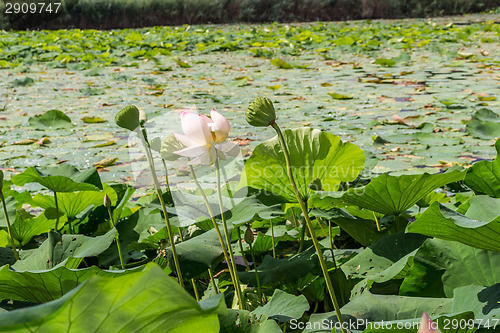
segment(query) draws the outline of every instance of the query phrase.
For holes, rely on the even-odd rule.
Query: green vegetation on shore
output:
[[[6,13],[6,9],[10,6],[7,2],[0,3],[0,29],[8,29],[21,30],[25,29],[93,28],[101,29],[124,28],[165,25],[250,22],[328,21],[361,19],[421,17],[464,14],[483,11],[500,6],[499,0],[485,0],[481,1],[471,0],[147,0],[133,1],[111,0],[51,0],[52,3],[62,3],[56,14],[53,7],[51,12],[44,10],[33,13]],[[38,0],[8,1],[12,4],[18,2],[28,8],[31,3],[38,4]]]

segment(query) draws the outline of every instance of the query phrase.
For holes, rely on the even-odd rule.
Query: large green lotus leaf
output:
[[[316,191],[310,196],[308,203],[308,207],[313,208],[317,208],[328,211],[333,208],[337,208],[344,207],[347,205],[342,198],[343,193],[345,192],[341,191],[327,192],[325,191]]]
[[[257,231],[257,235],[254,239],[252,245],[252,251],[247,243],[243,243],[243,247],[246,254],[249,254],[253,252],[254,255],[263,255],[267,253],[273,249],[273,242],[275,247],[279,242],[286,241],[296,241],[300,236],[300,232],[296,229],[288,230],[285,225],[278,225],[276,224],[285,222],[281,219],[273,220],[273,229],[270,228],[269,220],[267,221],[261,221],[268,229],[265,235],[262,231]],[[237,240],[237,233],[236,232],[232,238],[233,242]],[[242,229],[241,233],[243,236],[244,229]],[[240,252],[239,248],[235,250],[239,253]]]
[[[76,217],[90,206],[97,207],[103,205],[105,195],[107,194],[111,201],[112,205],[116,204],[116,200],[117,196],[115,191],[109,186],[105,184],[103,192],[93,191],[63,192],[57,195],[58,205],[59,211],[64,214],[70,219],[76,218]],[[30,203],[33,207],[40,207],[44,209],[51,208],[55,208],[55,201],[53,195],[45,195],[38,193],[32,199]]]
[[[466,124],[466,131],[474,137],[481,139],[492,139],[500,137],[500,116],[494,112],[486,108],[482,108],[477,110],[470,121]]]
[[[374,322],[402,320],[417,318],[421,318],[424,311],[433,316],[450,313],[452,306],[453,299],[441,298],[408,297],[389,295],[376,295],[369,292],[366,292],[361,295],[353,299],[340,309],[345,321],[353,322],[354,328],[361,326],[361,321]],[[321,332],[330,332],[332,329],[313,329],[313,325],[319,327],[324,320],[337,322],[337,318],[335,312],[329,312],[318,314],[312,314],[309,321],[312,329],[305,329],[302,333]],[[360,323],[356,324],[359,319]]]
[[[100,332],[166,332],[173,333],[196,332],[219,332],[218,314],[224,314],[226,310],[223,301],[222,295],[198,303],[157,265],[151,263],[145,267],[144,271],[122,275],[112,279],[95,276],[90,278],[73,290],[57,300],[25,309],[0,314],[0,331],[5,332],[67,332],[71,331]]]
[[[407,232],[412,233],[417,233],[438,238],[455,241],[471,246],[482,249],[494,251],[500,251],[500,216],[488,222],[483,222],[463,215],[447,207],[435,202],[414,222],[407,227]]]
[[[225,213],[226,220],[236,225],[240,225],[251,221],[255,218],[266,219],[274,218],[283,215],[280,205],[276,205],[268,206],[259,201],[255,196],[246,197],[234,204],[230,198],[223,196],[223,206],[229,209]],[[167,211],[173,216],[177,215],[179,217],[175,221],[181,223],[177,226],[185,227],[203,221],[209,221],[210,217],[202,196],[188,193],[183,193],[180,191],[171,191],[175,201],[175,206],[167,206]],[[217,194],[206,195],[212,211],[217,214],[216,219],[220,221],[220,208],[218,203]],[[160,202],[156,199],[145,206],[157,209],[161,209]]]
[[[91,191],[96,190],[98,188],[102,189],[102,185],[96,169],[90,169],[82,172],[70,165],[60,165],[62,166],[52,167],[41,169],[34,167],[27,168],[23,173],[13,176],[11,180],[15,184],[19,186],[23,186],[28,183],[37,183],[55,192]]]
[[[304,295],[296,296],[287,293],[279,289],[276,289],[273,294],[271,300],[263,306],[259,307],[252,311],[259,319],[263,314],[270,318],[278,320],[280,322],[287,322],[293,319],[300,319],[305,311],[309,310],[310,306]]]
[[[126,205],[136,190],[130,186],[127,185],[125,190],[122,194],[120,201],[113,210],[113,218],[117,221],[119,220],[124,209]],[[117,195],[117,201],[118,199],[118,193]],[[116,189],[115,192],[116,194]]]
[[[171,133],[161,144],[159,153],[162,158],[163,159],[169,161],[174,161],[180,158],[181,158],[181,156],[173,152],[178,151],[186,147],[172,134]]]
[[[443,333],[468,333],[475,332],[477,329],[464,324],[474,321],[476,325],[481,323],[487,326],[490,325],[491,331],[485,328],[477,332],[498,332],[493,327],[498,325],[498,318],[500,315],[500,305],[497,303],[500,298],[500,283],[489,287],[474,285],[469,285],[462,287],[456,288],[453,293],[453,298],[452,307],[449,315],[442,315],[436,318],[431,318],[436,322]],[[399,332],[417,333],[417,328],[413,329],[390,329],[385,327],[382,329],[366,329],[362,333],[393,333]],[[416,318],[411,320],[395,321],[391,322],[393,325],[398,322],[403,323],[408,322],[412,322],[416,323],[420,322],[420,318]],[[453,328],[450,324],[455,319],[458,324],[459,328]],[[462,322],[462,328],[459,327]]]
[[[219,261],[223,252],[215,228],[198,236],[192,238],[182,243],[176,244],[176,249],[182,273],[185,278],[192,278],[202,273],[206,272],[208,268]],[[167,249],[169,260],[171,270],[175,269],[171,250],[171,246]],[[164,233],[164,239],[168,239],[168,235],[164,227]],[[232,226],[228,226],[230,238],[231,236]],[[222,226],[218,226],[222,234],[223,234],[223,230]],[[222,236],[225,242],[224,234],[223,236]]]
[[[260,202],[255,196],[251,196],[244,199],[236,205],[231,209],[231,214],[228,220],[234,225],[238,226],[251,221],[255,220],[256,218],[263,219],[270,219],[278,217],[283,215],[283,213],[280,205],[267,206]]]
[[[467,171],[464,181],[465,184],[477,193],[485,194],[496,198],[500,198],[500,139],[496,141],[495,146],[497,153],[495,160],[491,161],[481,161],[473,164]]]
[[[253,253],[255,255],[263,255],[267,253],[273,249],[273,240],[272,236],[267,236],[261,232],[259,230],[255,238],[254,242],[252,244],[252,251],[250,251],[249,246],[247,250],[246,248],[247,254]],[[274,246],[279,243],[279,239],[274,239]]]
[[[251,312],[244,310],[239,310],[229,309],[225,315],[219,315],[220,327],[220,333],[281,333],[282,331],[278,324],[274,320],[266,318],[268,316],[263,315],[258,318]]]
[[[364,290],[368,290],[372,287],[374,283],[382,283],[394,279],[402,280],[405,277],[406,271],[411,267],[412,259],[418,248],[422,245],[426,238],[425,236],[417,235],[410,235],[401,232],[382,238],[376,243],[367,248],[350,260],[342,265],[341,268],[348,277],[352,279],[360,278],[364,280],[359,281],[351,292],[351,297],[357,296]]]
[[[73,127],[71,120],[66,114],[61,111],[57,110],[50,110],[42,114],[34,116],[29,118],[29,125],[38,129],[44,130],[51,129],[55,129],[68,128]]]
[[[465,212],[465,216],[476,220],[485,221],[490,221],[500,216],[500,198],[493,198],[489,196],[485,195],[472,195],[468,201],[469,206]]]
[[[0,248],[4,248],[8,246],[11,242],[10,240],[10,236],[8,234],[6,230],[0,229]]]
[[[359,147],[351,143],[342,142],[339,136],[309,128],[300,128],[291,130],[285,130],[283,134],[289,150],[295,180],[302,198],[307,201],[312,192],[308,185],[317,178],[321,181],[323,190],[328,191],[338,190],[338,185],[342,182],[354,181],[364,167],[364,153]],[[297,202],[288,177],[283,153],[277,137],[275,137],[262,143],[255,148],[250,158],[246,161],[240,187],[247,186],[283,202]]]
[[[176,206],[167,205],[167,211],[171,217],[172,216],[179,217],[172,221],[171,220],[172,225],[183,227],[187,227],[201,221],[209,220],[210,216],[201,195],[197,195],[175,190],[171,192]],[[212,194],[207,196],[212,212],[220,212],[216,195]],[[162,208],[157,196],[153,201],[145,205],[148,208],[152,208],[160,212]],[[223,203],[230,204],[229,199],[223,197]],[[168,194],[164,192],[164,201],[167,198]],[[229,205],[225,205],[226,208]]]
[[[11,265],[15,263],[16,261],[12,249],[4,247],[0,247],[0,266],[7,265]]]
[[[47,232],[54,229],[56,220],[50,220],[46,218],[45,214],[41,214],[36,217],[30,214],[23,210],[19,210],[16,215],[16,219],[12,226],[13,234],[15,239],[23,246],[30,242],[33,237]]]
[[[318,262],[316,253],[313,247],[310,248],[287,259],[275,259],[270,256],[265,256],[261,265],[256,268],[261,285],[276,282],[283,283],[293,282],[302,277],[317,266]],[[255,270],[247,272],[239,272],[238,275],[241,281],[252,286],[256,286]]]
[[[13,197],[6,197],[5,200],[6,204],[6,208],[9,220],[11,224],[15,221],[16,217],[16,208],[17,200]],[[5,212],[2,207],[2,209],[0,215],[0,227],[7,227],[7,225],[5,217]]]
[[[453,295],[454,300],[452,310],[453,313],[459,313],[465,311],[473,311],[475,319],[490,320],[493,324],[500,316],[500,303],[498,303],[500,296],[500,284],[494,284],[494,285],[487,287],[475,285],[470,285],[458,288],[455,289]]]
[[[3,186],[2,191],[7,202],[10,200],[15,199],[16,203],[16,208],[19,209],[26,203],[27,203],[31,200],[31,196],[30,191],[26,190],[19,192],[14,189],[10,189],[13,184],[10,180],[5,180],[4,178],[3,182]]]
[[[378,241],[381,238],[386,235],[386,233],[378,232],[374,221],[354,217],[346,211],[342,209],[338,209],[334,208],[327,211],[319,209],[315,209],[311,210],[310,215],[326,218],[332,221],[353,238],[362,245],[366,247],[371,245]]]
[[[69,269],[63,266],[48,270],[19,272],[10,270],[8,266],[3,266],[0,270],[0,284],[2,287],[0,290],[0,300],[5,299],[9,299],[37,303],[44,303],[59,298],[92,276],[102,276],[108,278],[113,278],[138,270],[112,271],[104,271],[95,266],[83,269]]]
[[[351,188],[345,193],[343,197],[348,203],[377,212],[390,215],[399,214],[405,211],[433,190],[449,183],[460,181],[464,178],[466,172],[458,171],[453,171],[440,174],[425,174],[393,176],[387,174],[383,174],[371,180],[369,184],[362,188]]]
[[[24,251],[21,252],[21,260],[17,261],[12,267],[17,271],[38,270],[50,269],[61,263],[66,259],[70,257],[81,258],[96,256],[103,252],[110,246],[114,239],[115,233],[114,228],[104,235],[95,237],[89,237],[81,235],[60,235],[59,233],[52,231],[48,233],[48,238],[44,241],[40,247],[34,250]]]
[[[457,314],[442,315],[436,318],[432,318],[434,325],[432,328],[438,328],[443,333],[472,333],[477,331],[477,328],[473,326],[474,319],[474,315],[471,311],[467,311]],[[421,317],[412,319],[384,322],[384,325],[374,326],[377,328],[367,328],[361,333],[419,333],[419,326],[421,321]],[[403,328],[398,328],[398,324]]]
[[[119,239],[122,251],[124,261],[127,262],[130,258],[137,259],[143,257],[143,253],[139,251],[132,251],[132,248],[140,238],[141,234],[145,238],[146,235],[150,234],[150,230],[160,230],[165,226],[165,222],[160,213],[146,215],[145,209],[141,209],[121,220],[117,225],[117,229],[119,233],[120,237]],[[119,265],[120,261],[116,242],[113,242],[109,248],[105,249],[99,256],[99,265],[104,266]]]
[[[473,284],[487,286],[491,286],[500,282],[500,253],[496,252],[479,249],[457,242],[438,239],[427,239],[417,252],[413,259],[414,263],[408,271],[404,280],[400,288],[400,295],[427,297],[452,297],[454,289],[464,286]]]

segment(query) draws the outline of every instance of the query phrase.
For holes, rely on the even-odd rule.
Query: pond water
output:
[[[255,26],[270,33],[274,44],[268,48],[262,43],[232,51],[208,52],[173,51],[168,55],[155,55],[154,60],[128,57],[105,66],[87,68],[76,62],[66,64],[65,68],[33,58],[17,66],[0,70],[2,146],[0,150],[1,169],[17,173],[29,166],[44,166],[69,163],[81,169],[89,167],[106,158],[118,158],[115,164],[102,170],[103,181],[133,181],[128,133],[114,125],[114,115],[122,108],[132,103],[147,114],[150,137],[165,137],[173,132],[180,132],[179,110],[187,109],[207,114],[214,108],[228,118],[232,126],[231,140],[239,139],[246,154],[260,142],[274,135],[272,129],[254,128],[245,123],[244,114],[249,103],[258,96],[267,96],[274,102],[282,129],[309,126],[328,131],[358,145],[373,158],[379,160],[373,172],[438,172],[444,167],[456,164],[468,165],[476,160],[494,158],[493,139],[483,140],[475,138],[466,132],[466,123],[478,108],[485,107],[498,112],[499,52],[499,29],[487,21],[496,18],[491,16],[472,16],[474,20],[484,22],[470,25],[449,25],[454,19],[436,19],[429,23],[423,20],[336,23],[294,25],[297,35],[284,35],[288,40],[278,38],[285,25]],[[52,109],[61,110],[70,118],[73,126],[61,129],[55,129],[33,126],[28,119]],[[293,38],[311,30],[322,40],[300,41],[300,52],[289,51]],[[222,30],[244,39],[252,27],[224,26]],[[268,58],[254,56],[255,50],[273,49],[274,55]],[[270,58],[278,58],[295,67],[291,69],[278,68]],[[99,117],[104,122],[88,123],[82,121],[82,117]],[[32,141],[47,137],[50,142],[42,145]],[[411,48],[404,48],[404,38],[413,40]],[[343,37],[333,36],[333,31],[343,28]],[[406,28],[399,42],[394,33]],[[3,33],[0,37],[6,40],[13,33]],[[346,38],[352,35],[354,43],[350,45]],[[191,67],[184,66],[177,59],[187,62]]]

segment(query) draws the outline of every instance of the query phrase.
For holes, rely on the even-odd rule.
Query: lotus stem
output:
[[[157,194],[162,210],[166,224],[173,257],[179,284],[182,287],[184,287],[183,279],[176,250],[173,234],[171,226],[165,204],[163,198],[163,194],[157,177],[153,159],[149,145],[147,141],[142,130],[137,131],[145,150],[150,170]]]
[[[219,292],[219,291],[215,283],[215,280],[211,269],[209,266],[208,270],[209,276],[213,287],[216,294],[220,293]]]
[[[299,246],[297,253],[301,253],[303,251],[305,239],[306,229],[308,227],[304,223],[301,229],[301,235],[300,239]]]
[[[381,230],[379,222],[374,211],[372,211],[376,224],[377,229],[380,233]]]
[[[328,220],[329,231],[330,249],[331,254],[333,263],[334,263],[337,280],[338,285],[340,286],[341,279],[339,269],[338,269],[335,257],[334,248],[334,242],[332,234],[331,221],[332,220]],[[342,304],[345,304],[344,294],[343,296],[342,292],[340,295]]]
[[[330,297],[332,302],[343,333],[346,333],[343,323],[343,319],[330,276],[323,255],[321,248],[317,239],[305,204],[302,198],[295,182],[288,149],[282,133],[278,125],[274,122],[272,125],[273,129],[277,132],[278,139],[282,148],[284,154],[288,177],[296,197],[305,219],[306,224],[309,230],[311,238],[312,239],[325,280]]]
[[[195,295],[196,301],[199,301],[200,300],[198,292],[194,278],[192,278],[191,281],[192,285]]]
[[[106,207],[109,215],[110,217],[110,221],[112,226],[115,230],[115,238],[119,256],[121,267],[121,269],[125,269],[125,266],[122,253],[121,246],[119,240],[119,232],[117,228],[116,229],[116,224],[114,220],[112,212],[110,206]]]
[[[161,159],[164,168],[165,176],[165,180],[167,192],[171,201],[173,201],[172,198],[171,190],[169,185],[168,176],[168,169],[164,159]],[[185,241],[184,240],[180,226],[179,228],[179,237],[181,242]]]
[[[400,232],[401,228],[400,221],[400,217],[399,213],[394,215],[394,219],[395,233]]]
[[[318,224],[321,230],[325,236],[326,237],[328,237],[328,235],[324,229],[321,223],[321,218],[316,218]]]
[[[75,221],[75,218],[69,218],[68,216],[68,226],[70,234],[74,234],[74,231],[72,223],[73,222]]]
[[[231,261],[228,265],[232,267],[235,280],[233,281],[236,283],[235,288],[238,295],[239,293],[238,299],[243,303],[241,288],[237,274],[237,270],[235,261],[234,256],[231,245],[231,238],[230,238],[226,220],[225,218],[220,185],[220,172],[219,161],[218,156],[215,160],[215,165],[217,181],[217,190],[220,213],[222,221],[224,233],[228,244],[228,250]],[[240,306],[243,306],[241,303]],[[243,309],[243,307],[240,308]]]
[[[273,226],[272,219],[270,219],[270,225],[272,240],[272,246],[273,258],[276,258],[275,245],[274,231]]]
[[[226,261],[231,278],[236,291],[237,296],[240,309],[243,309],[243,301],[241,297],[241,292],[237,286],[236,280],[237,278],[234,271],[233,271],[229,255],[220,230],[207,198],[197,178],[192,165],[189,165],[190,171],[194,182],[197,188],[200,192],[211,219],[213,223],[223,251],[224,257]],[[210,275],[215,289],[215,284],[213,278],[211,270],[209,269]],[[228,243],[228,247],[230,248],[230,240],[226,234],[226,239]]]
[[[172,200],[171,192],[168,179],[168,168],[166,164],[164,159],[161,159],[163,166],[165,174],[165,180],[167,192],[170,197],[170,200]],[[198,290],[197,290],[194,278],[191,278],[191,281],[195,295],[197,301],[199,301],[199,297]],[[179,226],[179,237],[181,242],[184,242],[184,239],[181,230]]]
[[[293,206],[291,209],[293,221],[294,221],[294,226],[297,228],[299,225],[296,215],[293,209]]]
[[[56,218],[55,231],[59,230],[58,229],[58,227],[60,216],[57,197],[57,192],[54,191],[54,197],[56,212]]]
[[[231,201],[231,203],[233,207],[235,206],[235,202],[232,193],[232,191],[229,185],[226,173],[224,168],[221,169],[221,170],[224,181],[225,180],[227,192],[228,192],[228,195]]]
[[[3,210],[5,217],[6,222],[9,236],[11,240],[11,243],[15,259],[17,261],[19,260],[19,256],[16,248],[12,230],[7,210],[5,199],[1,188],[0,191],[0,198],[2,202]]]
[[[255,256],[254,255],[252,245],[253,244],[249,243],[251,254],[252,259],[254,267],[255,277],[256,275],[257,290],[259,298],[261,305],[264,305],[263,296],[262,292],[261,287],[260,281],[258,273],[256,266]]]
[[[247,259],[246,259],[242,243],[241,231],[239,226],[238,226],[236,227],[235,227],[237,231],[238,235],[238,242],[240,250],[241,254],[242,252],[242,257],[247,271],[250,271],[250,268]]]
[[[329,241],[330,246],[330,250],[334,261],[335,262],[334,254],[333,249],[334,245],[334,241],[332,235],[331,220],[328,221],[329,229],[329,237],[328,235],[330,242]]]

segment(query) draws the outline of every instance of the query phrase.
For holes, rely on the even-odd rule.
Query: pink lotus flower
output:
[[[421,320],[420,325],[418,332],[419,333],[441,333],[441,332],[438,328],[437,323],[434,323],[427,314],[428,313],[424,312]]]
[[[221,159],[225,160],[227,155],[235,157],[239,152],[239,146],[234,143],[224,143],[228,136],[230,131],[230,125],[226,118],[213,109],[209,117],[188,112],[181,112],[181,123],[184,134],[173,133],[175,136],[186,148],[173,152],[179,155],[186,157],[191,158],[190,164],[202,164],[208,160],[210,165],[214,163],[217,157]]]

